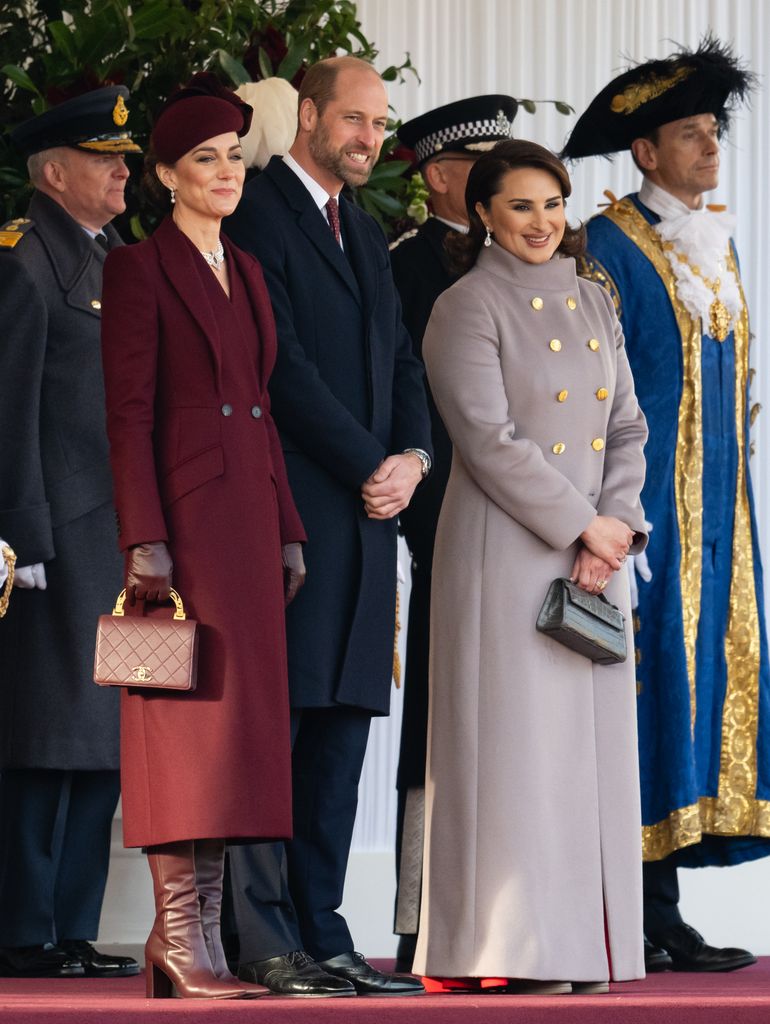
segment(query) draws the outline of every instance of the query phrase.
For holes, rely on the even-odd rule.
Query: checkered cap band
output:
[[[441,151],[450,143],[460,141],[470,141],[474,139],[493,139],[500,140],[512,137],[513,121],[506,117],[503,111],[499,111],[496,119],[489,118],[453,125],[430,135],[418,141],[415,146],[415,153],[418,161],[421,162]]]

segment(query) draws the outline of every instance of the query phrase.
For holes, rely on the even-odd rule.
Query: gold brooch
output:
[[[128,110],[125,104],[123,97],[119,95],[112,113],[113,122],[118,126],[121,127],[125,125],[128,119]]]

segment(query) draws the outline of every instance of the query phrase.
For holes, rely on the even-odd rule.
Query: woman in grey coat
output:
[[[633,651],[625,554],[643,549],[645,525],[639,497],[644,478],[645,421],[636,401],[621,330],[610,299],[600,287],[577,277],[574,257],[582,248],[583,233],[566,225],[564,205],[571,188],[566,169],[550,152],[530,142],[508,141],[479,158],[471,172],[465,198],[472,227],[453,254],[466,274],[436,302],[424,339],[424,355],[432,392],[455,447],[452,469],[438,527],[433,571],[429,735],[426,794],[426,844],[421,925],[414,970],[472,988],[488,978],[522,991],[607,991],[607,980],[643,977],[640,817],[633,658],[613,666],[598,665],[534,630],[538,613],[552,579],[569,576],[588,592],[602,593],[626,615],[628,651]]]

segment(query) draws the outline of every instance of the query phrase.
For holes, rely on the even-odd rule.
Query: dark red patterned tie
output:
[[[329,225],[334,235],[337,244],[341,244],[341,235],[339,211],[338,200],[334,197],[330,197],[326,205],[328,220]]]

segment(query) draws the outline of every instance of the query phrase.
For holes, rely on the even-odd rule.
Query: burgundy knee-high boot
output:
[[[166,998],[175,994],[187,998],[246,998],[248,986],[218,979],[214,973],[202,930],[199,898],[196,884],[194,842],[190,840],[148,847],[148,860],[153,880],[156,912],[155,921],[145,947],[147,998]]]

